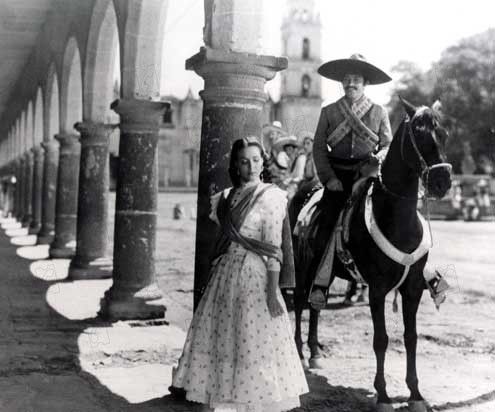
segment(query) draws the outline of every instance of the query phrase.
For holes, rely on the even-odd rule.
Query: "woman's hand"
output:
[[[267,294],[267,304],[270,314],[272,317],[276,317],[280,316],[284,313],[283,308],[281,302],[280,302],[275,289],[273,291],[270,287]]]

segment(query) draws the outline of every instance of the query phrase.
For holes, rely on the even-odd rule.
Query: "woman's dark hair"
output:
[[[233,144],[231,149],[229,166],[228,171],[229,175],[234,187],[238,187],[240,184],[240,177],[238,173],[237,163],[239,152],[247,147],[254,146],[259,148],[261,156],[263,160],[263,170],[260,177],[262,181],[265,181],[265,177],[267,173],[266,167],[267,163],[268,157],[262,145],[257,137],[252,136],[248,136],[248,137],[236,140]]]

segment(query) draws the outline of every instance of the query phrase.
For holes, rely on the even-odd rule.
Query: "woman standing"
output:
[[[287,278],[281,269],[285,248],[282,239],[287,204],[286,193],[272,185],[261,183],[264,157],[262,146],[256,137],[234,141],[231,153],[229,172],[234,187],[213,196],[210,218],[220,225],[221,229],[210,271],[210,279],[192,321],[181,358],[173,377],[173,387],[186,390],[186,399],[204,404],[207,411],[219,407],[233,409],[239,412],[285,411],[300,405],[299,396],[308,391],[306,380],[293,340],[289,318],[278,286],[293,287],[293,278]]]

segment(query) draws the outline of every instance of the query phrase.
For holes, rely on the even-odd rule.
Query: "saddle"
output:
[[[356,207],[365,195],[364,220],[369,233],[380,250],[393,261],[403,265],[403,272],[398,282],[392,289],[395,293],[393,305],[394,312],[397,312],[397,300],[398,290],[407,277],[411,266],[424,256],[432,246],[430,230],[428,224],[418,211],[418,217],[423,229],[423,237],[420,243],[414,251],[410,253],[402,252],[389,242],[382,233],[377,225],[372,212],[371,193],[375,178],[368,178],[357,182],[351,196],[340,214],[334,231],[328,243],[313,284],[326,291],[331,283],[334,255],[336,254],[348,272],[357,282],[366,283],[359,271],[351,254],[346,247],[349,239],[350,226]],[[450,287],[437,270],[433,275],[427,276],[423,273],[428,288],[437,308],[445,299],[445,293]],[[313,294],[311,289],[309,301],[316,310],[323,307],[326,300],[320,288],[319,293]]]

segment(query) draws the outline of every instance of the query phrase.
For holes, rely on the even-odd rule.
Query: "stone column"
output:
[[[32,218],[33,209],[32,206],[33,179],[34,156],[31,150],[28,150],[25,154],[25,172],[24,177],[25,181],[24,192],[24,214],[22,220],[22,226],[29,228]]]
[[[29,234],[38,234],[41,228],[42,208],[42,200],[43,178],[44,149],[40,145],[32,149],[34,158],[33,179],[32,204],[32,218],[29,230]]]
[[[158,179],[157,146],[159,129],[163,112],[170,107],[170,103],[128,99],[115,101],[111,108],[120,115],[120,138],[118,174],[116,196],[113,267],[113,286],[106,292],[101,304],[100,316],[109,320],[130,319],[143,319],[163,317],[166,309],[162,304],[152,301],[160,298],[162,294],[157,285],[155,277],[155,259]]]
[[[184,176],[184,178],[186,187],[190,187],[191,185],[191,180],[190,159],[190,151],[188,150],[184,150],[183,153]]]
[[[12,163],[13,176],[15,177],[15,183],[13,183],[12,192],[12,217],[15,218],[17,213],[18,199],[18,191],[19,179],[18,170],[19,166],[18,163],[18,159],[14,159]]]
[[[15,216],[18,222],[22,222],[24,214],[24,196],[25,188],[24,190],[25,184],[25,161],[24,156],[21,155],[18,160],[17,167],[17,176],[16,197],[17,201],[16,202],[16,211]]]
[[[108,207],[109,185],[109,137],[116,125],[83,122],[77,123],[75,127],[81,134],[81,150],[79,183],[76,256],[72,259],[68,278],[73,279],[107,278],[112,276],[111,267],[112,263],[111,258],[107,255],[108,241]]]
[[[15,164],[11,164],[11,174],[9,179],[8,190],[8,204],[7,215],[12,218],[14,210],[15,194],[15,184],[16,180],[15,175]]]
[[[198,162],[199,155],[198,157],[199,151],[199,147],[198,150],[193,150],[193,177],[192,182],[193,186],[197,186],[198,185],[199,165],[199,160]]]
[[[199,175],[194,289],[195,293],[195,306],[199,302],[200,292],[208,278],[210,250],[214,244],[217,229],[208,217],[210,208],[210,196],[215,193],[231,185],[228,173],[229,154],[232,143],[237,139],[251,135],[260,136],[263,122],[262,110],[267,97],[264,88],[266,81],[274,77],[276,72],[287,67],[287,59],[253,54],[219,50],[203,47],[200,52],[186,61],[186,68],[194,71],[205,79],[205,88],[200,94],[204,102],[200,155],[200,168]]]
[[[42,202],[42,215],[41,228],[38,234],[37,244],[49,244],[53,241],[55,233],[55,213],[56,203],[57,183],[59,156],[59,143],[54,139],[41,143],[44,150],[44,164],[43,179]]]
[[[55,217],[55,236],[53,242],[51,243],[49,252],[51,258],[69,258],[74,256],[76,239],[77,210],[78,188],[80,149],[79,136],[74,134],[62,133],[54,137],[60,142],[59,155],[59,163],[57,185],[56,216]]]

